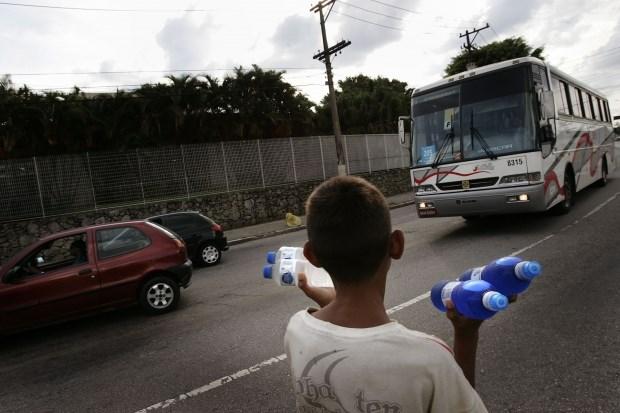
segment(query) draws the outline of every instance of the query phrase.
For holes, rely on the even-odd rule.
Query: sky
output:
[[[163,81],[166,73],[180,74],[186,70],[222,77],[236,67],[253,65],[285,71],[284,78],[314,102],[319,102],[327,93],[324,65],[311,57],[322,48],[319,15],[309,10],[319,0],[175,0],[25,0],[16,2],[0,2],[0,74],[9,74],[16,85],[26,84],[33,89],[56,89],[80,86],[85,91],[114,91],[117,87],[129,89],[143,83]],[[481,32],[474,42],[479,46],[509,37],[522,36],[534,47],[544,46],[544,56],[548,62],[600,91],[609,98],[612,114],[620,115],[620,1],[614,0],[395,0],[337,0],[327,19],[326,28],[329,45],[348,39],[351,43],[333,61],[335,82],[360,73],[372,77],[381,76],[406,82],[411,87],[418,87],[440,79],[451,57],[459,53],[464,40],[459,35],[488,23],[491,27]]]

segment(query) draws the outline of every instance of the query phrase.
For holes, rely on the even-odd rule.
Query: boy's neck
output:
[[[336,286],[336,298],[328,305],[312,314],[316,318],[339,326],[351,328],[367,328],[379,326],[391,322],[384,307],[385,277],[382,281],[381,278],[371,280],[365,283],[352,285],[348,284]]]

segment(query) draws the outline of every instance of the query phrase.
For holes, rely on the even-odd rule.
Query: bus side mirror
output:
[[[398,132],[399,136],[400,144],[404,146],[409,147],[408,137],[405,133],[405,120],[410,120],[410,116],[400,116],[398,119]]]

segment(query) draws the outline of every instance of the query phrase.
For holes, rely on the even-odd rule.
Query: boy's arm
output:
[[[334,288],[324,287],[313,287],[308,285],[306,275],[303,273],[299,273],[298,283],[298,287],[311,299],[317,303],[321,308],[332,302],[336,295]]]
[[[481,326],[483,320],[476,320],[467,318],[459,314],[452,303],[448,303],[447,308],[447,316],[453,325],[454,331],[454,342],[453,347],[455,360],[460,367],[471,386],[475,388],[475,369],[479,327]]]

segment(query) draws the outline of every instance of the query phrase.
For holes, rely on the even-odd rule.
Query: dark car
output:
[[[147,311],[154,314],[164,313],[176,308],[180,299],[180,287],[189,287],[192,274],[192,264],[188,257],[185,245],[176,235],[156,225],[142,221],[84,227],[58,233],[44,238],[25,248],[7,262],[0,270],[0,332],[5,333],[78,317],[91,313],[138,303]]]
[[[205,266],[210,266],[220,263],[222,252],[228,250],[227,240],[222,229],[222,227],[209,218],[197,212],[190,211],[188,212],[182,212],[166,214],[152,217],[146,220],[169,229],[177,234],[185,241],[189,255],[195,264]]]

